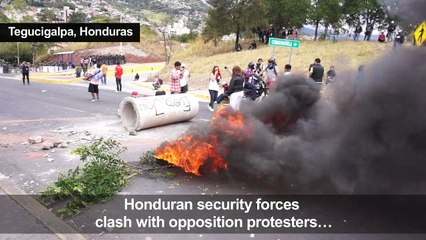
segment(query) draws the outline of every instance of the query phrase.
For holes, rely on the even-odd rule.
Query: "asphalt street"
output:
[[[100,85],[100,101],[96,102],[91,102],[91,96],[87,89],[88,83],[80,83],[73,85],[62,85],[32,82],[31,85],[23,85],[21,81],[8,79],[0,77],[1,86],[0,91],[0,102],[2,103],[0,109],[0,121],[16,121],[29,120],[33,121],[40,120],[52,120],[59,121],[63,119],[103,116],[107,117],[116,116],[119,104],[124,97],[130,96],[129,90],[121,92],[115,92],[111,86],[115,84],[110,81],[108,86]],[[210,118],[211,114],[204,105],[200,103],[201,104],[200,111],[196,118]]]
[[[211,119],[212,113],[208,111],[205,102],[200,103],[200,112],[193,121],[151,129],[138,133],[138,137],[129,140],[121,126],[117,113],[117,109],[120,102],[124,97],[129,96],[128,92],[116,93],[110,85],[100,89],[100,102],[90,102],[91,97],[84,83],[72,85],[57,85],[33,82],[31,86],[23,85],[21,81],[4,78],[0,77],[1,86],[0,91],[0,173],[7,176],[9,180],[30,194],[35,194],[56,179],[58,174],[78,165],[79,160],[69,158],[68,149],[57,149],[56,152],[41,151],[39,146],[24,145],[28,137],[36,134],[40,134],[47,137],[57,137],[58,133],[51,131],[66,126],[73,126],[83,125],[88,126],[92,132],[96,125],[106,125],[106,130],[117,133],[117,137],[122,137],[123,144],[130,148],[130,153],[124,156],[125,160],[137,161],[138,155],[152,147],[157,146],[166,140],[171,140],[188,129],[193,124]],[[133,178],[130,186],[123,190],[122,194],[245,194],[262,193],[262,188],[255,192],[250,192],[249,187],[242,184],[209,181],[209,179],[190,176],[175,168],[176,179],[172,181],[153,180],[145,176]],[[296,240],[331,239],[342,239],[346,240],[363,239],[387,240],[396,239],[418,240],[425,239],[425,235],[405,235],[315,234],[233,234],[229,235],[215,234],[157,234],[138,235],[114,234],[86,235],[90,239],[229,239],[292,239]],[[66,220],[79,230],[91,223],[86,220],[104,210],[104,205],[90,207],[77,217]],[[0,239],[22,239],[17,235],[0,235]],[[56,159],[52,162],[46,161],[45,155],[51,155]],[[21,208],[16,208],[20,215],[25,215]],[[33,228],[40,226],[39,222],[34,222]]]

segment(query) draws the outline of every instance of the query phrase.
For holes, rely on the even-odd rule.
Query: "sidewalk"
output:
[[[84,240],[86,238],[56,216],[34,198],[19,188],[10,181],[4,175],[0,174],[0,207],[1,211],[0,222],[0,238],[4,237],[7,239],[23,239],[46,240],[56,239],[69,240]]]

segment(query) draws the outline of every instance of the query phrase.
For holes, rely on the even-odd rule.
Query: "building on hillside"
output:
[[[69,17],[71,13],[71,11],[69,7],[70,6],[64,6],[63,8],[62,15],[62,19],[66,24],[69,20]]]
[[[167,31],[169,35],[177,35],[188,34],[191,32],[189,28],[187,26],[188,18],[187,16],[183,16],[178,20],[179,21],[172,24],[174,25],[168,25],[167,27]]]

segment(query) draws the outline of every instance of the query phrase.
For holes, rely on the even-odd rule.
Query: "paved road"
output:
[[[30,86],[23,86],[20,81],[0,78],[1,83],[0,94],[0,152],[0,172],[9,177],[9,179],[29,193],[37,193],[43,185],[50,183],[60,172],[78,165],[78,160],[64,160],[67,156],[67,149],[63,150],[58,149],[55,153],[47,152],[55,157],[55,162],[47,162],[43,156],[46,152],[42,152],[39,148],[18,144],[22,141],[25,141],[29,134],[45,133],[69,123],[77,124],[86,121],[97,121],[101,119],[113,119],[111,125],[118,129],[116,111],[119,103],[128,93],[117,93],[112,90],[101,89],[101,102],[90,102],[90,95],[87,91],[86,86],[53,85],[40,83],[34,83]],[[197,194],[201,192],[206,194],[225,193],[236,193],[247,194],[246,188],[232,184],[210,182],[204,178],[189,178],[185,175],[172,182],[154,180],[141,177],[135,178],[133,184],[123,191],[129,194],[180,194],[184,193]],[[353,235],[349,234],[341,235],[318,235],[314,234],[286,235],[280,234],[260,235],[200,235],[196,234],[186,235],[124,235],[108,234],[106,235],[90,235],[90,239],[140,239],[144,237],[148,239],[227,239],[231,238],[236,239],[298,239],[302,240],[315,239],[381,239],[425,239],[425,235]],[[143,143],[131,140],[128,144],[139,151],[135,155],[140,154],[145,145],[152,146],[157,145],[166,139],[171,138],[183,132],[192,124],[199,121],[207,121],[211,118],[211,114],[204,105],[206,103],[201,103],[200,112],[194,121],[148,130],[140,134],[147,139]],[[81,227],[85,217],[96,212],[97,208],[91,208],[72,220]],[[8,236],[0,235],[0,239],[18,239],[16,235]],[[110,84],[107,88],[113,89]],[[34,222],[35,227],[39,226]]]
[[[74,85],[61,85],[41,83],[36,82],[31,85],[23,85],[20,81],[3,78],[0,76],[1,85],[0,92],[0,101],[2,105],[0,108],[0,121],[20,120],[55,119],[61,119],[97,116],[101,115],[108,116],[115,116],[119,104],[123,98],[129,96],[129,92],[133,90],[128,87],[122,92],[118,93],[114,91],[114,83],[109,82],[108,86],[100,86],[100,102],[90,102],[91,96],[87,91],[87,84],[81,83]],[[197,118],[207,118],[211,116],[206,107],[200,107],[200,111]]]

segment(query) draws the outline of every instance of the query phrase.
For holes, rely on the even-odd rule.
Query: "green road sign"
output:
[[[277,38],[269,38],[269,46],[271,46],[275,47],[275,46],[279,47],[296,48],[300,48],[300,41],[294,40],[289,40]]]

